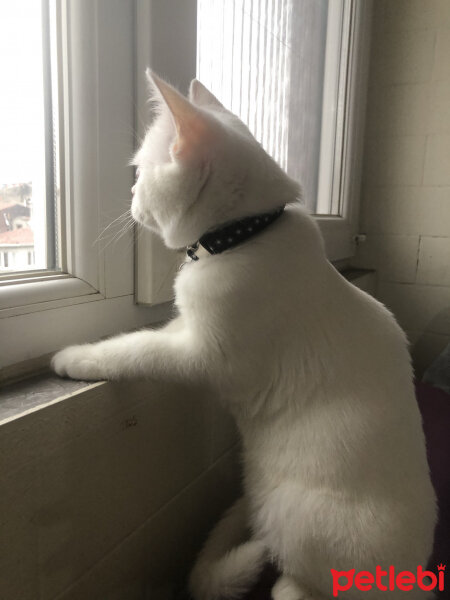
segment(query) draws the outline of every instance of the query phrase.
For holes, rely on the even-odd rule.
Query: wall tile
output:
[[[447,0],[437,0],[438,8],[438,27],[443,28],[450,28],[450,2]]]
[[[370,187],[365,186],[364,191],[361,228],[365,233],[380,234],[391,234],[445,236],[449,236],[450,210],[450,187],[396,187],[392,186]]]
[[[425,134],[427,129],[428,101],[429,92],[427,84],[405,84],[401,85],[376,86],[369,89],[368,97],[366,136],[370,137]]]
[[[414,31],[395,31],[385,32],[382,44],[378,35],[373,37],[372,44],[371,85],[380,85],[407,83],[416,83],[425,82],[429,80],[433,65],[435,40],[435,31],[428,29]]]
[[[377,270],[379,280],[405,282],[413,283],[415,281],[417,264],[417,258],[419,243],[419,236],[387,235],[368,235],[366,241],[359,246],[357,256],[354,262],[354,266],[363,266],[366,268],[373,268]]]
[[[421,237],[417,278],[417,283],[450,286],[450,237]]]
[[[446,81],[440,81],[434,82],[430,87],[430,94],[429,109],[427,115],[427,133],[450,134],[450,79]]]
[[[42,599],[53,598],[162,506],[209,466],[211,424],[208,411],[200,400],[185,393],[179,396],[167,393],[133,408],[132,415],[125,407],[123,413],[108,421],[95,433],[87,435],[50,455],[39,465],[40,479],[39,493],[36,499],[38,509],[36,517],[39,530],[41,589]],[[126,392],[132,396],[133,386],[127,383]]]
[[[416,376],[420,379],[426,369],[433,361],[444,349],[450,341],[450,335],[442,335],[434,333],[429,333],[419,332],[411,351],[414,362]]]
[[[168,503],[155,515],[120,543],[93,568],[66,590],[57,600],[78,600],[82,599],[97,600],[143,600],[145,587],[148,598],[165,598],[164,590],[170,590],[172,584],[183,578],[190,568],[196,554],[210,529],[217,520],[224,509],[230,505],[238,493],[239,485],[237,476],[238,468],[235,453],[229,453],[220,460],[210,469]]]
[[[402,137],[385,137],[366,139],[365,156],[363,172],[363,182],[368,185],[417,185],[422,184],[426,136],[406,136]]]
[[[198,391],[179,386],[158,385],[153,382],[132,383],[100,385],[65,401],[48,406],[32,419],[28,415],[4,425],[0,439],[0,488],[0,597],[5,599],[36,600],[53,600],[70,588],[76,580],[104,561],[123,540],[127,540],[174,498],[181,498],[172,520],[177,525],[171,530],[166,521],[156,521],[155,539],[146,538],[132,564],[109,564],[103,583],[114,580],[118,586],[95,596],[95,586],[84,595],[73,597],[103,600],[143,598],[144,574],[150,571],[157,579],[159,571],[150,568],[165,536],[164,528],[173,533],[170,557],[160,558],[166,572],[189,554],[192,561],[192,546],[198,543],[217,514],[232,498],[238,487],[237,450],[225,450],[237,440],[231,420]],[[120,579],[125,571],[133,571],[136,565],[141,569],[139,582]],[[193,496],[183,496],[185,490],[199,480],[204,482]]]
[[[450,185],[450,135],[437,135],[428,136],[424,174],[424,185]],[[449,64],[450,62],[450,54],[449,56]]]
[[[377,281],[378,275],[376,271],[364,268],[364,270],[356,268],[356,270],[352,267],[348,270],[341,271],[341,274],[348,279],[348,281],[358,288],[370,295],[374,296],[376,295]]]
[[[397,318],[404,330],[420,331],[442,335],[450,335],[450,287],[380,282],[378,290],[378,298],[389,307]]]
[[[377,267],[380,298],[388,304],[403,326],[413,338],[417,346],[414,359],[422,368],[426,360],[431,360],[431,348],[439,337],[441,343],[450,330],[450,277],[449,273],[450,217],[450,0],[375,0],[374,9],[366,132],[360,226],[360,231],[367,233],[367,244],[359,246],[353,263],[362,267]],[[416,245],[419,238],[420,256]]]
[[[0,599],[5,600],[37,600],[39,596],[38,546],[37,528],[34,517],[35,510],[36,484],[36,467],[29,465],[19,470],[12,476],[0,479]]]
[[[374,4],[374,18],[376,23],[377,31],[381,33],[389,31],[410,31],[434,28],[437,24],[439,20],[441,6],[438,0],[397,0],[377,0]]]
[[[435,56],[432,73],[432,80],[450,80],[450,25],[437,31],[436,48]]]

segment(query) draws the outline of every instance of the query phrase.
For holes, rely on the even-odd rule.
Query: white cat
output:
[[[170,380],[207,382],[234,416],[243,439],[244,494],[212,532],[191,575],[191,590],[197,600],[239,597],[255,580],[265,560],[275,561],[282,573],[272,592],[274,600],[333,598],[331,569],[374,572],[376,565],[413,571],[426,563],[431,551],[435,518],[435,497],[430,481],[420,416],[415,400],[410,362],[405,336],[385,307],[347,282],[326,259],[321,236],[313,220],[296,203],[301,190],[260,147],[243,123],[224,108],[214,96],[195,79],[191,84],[189,100],[154,75],[148,75],[160,111],[135,159],[140,173],[134,189],[132,212],[135,219],[159,233],[170,249],[193,245],[204,233],[251,215],[266,215],[288,203],[286,210],[263,231],[222,252],[186,262],[175,283],[178,317],[163,330],[131,333],[94,344],[70,347],[55,355],[52,368],[61,375],[83,379],[119,379],[146,376]],[[363,593],[368,600],[404,595],[400,591],[380,592],[376,587]],[[358,600],[363,594],[354,587],[338,596]],[[424,592],[417,588],[409,593],[409,599],[424,598]]]

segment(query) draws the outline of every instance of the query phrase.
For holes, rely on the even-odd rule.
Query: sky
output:
[[[41,2],[37,0],[0,0],[0,184],[17,183],[31,181],[43,164],[42,160],[44,151],[43,126],[42,42],[41,37]]]

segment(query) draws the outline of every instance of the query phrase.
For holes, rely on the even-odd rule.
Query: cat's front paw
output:
[[[105,369],[102,369],[99,353],[95,346],[91,344],[71,346],[56,353],[53,357],[51,363],[52,368],[59,376],[83,380],[101,380],[106,378]]]

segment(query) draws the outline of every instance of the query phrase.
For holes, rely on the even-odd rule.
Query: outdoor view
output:
[[[47,268],[46,248],[45,148],[44,99],[41,2],[37,0],[0,0],[0,79],[1,83],[0,106],[0,274],[25,270]]]

